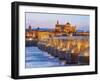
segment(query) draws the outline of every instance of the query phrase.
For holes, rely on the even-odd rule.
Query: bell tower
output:
[[[33,30],[32,29],[30,25],[29,26],[29,31]]]
[[[59,22],[57,19],[57,24],[58,26]]]

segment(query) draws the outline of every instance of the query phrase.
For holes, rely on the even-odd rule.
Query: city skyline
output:
[[[32,27],[33,28],[39,28],[37,27],[41,28],[54,29],[55,28],[55,24],[56,24],[58,20],[59,22],[59,24],[66,24],[68,22],[77,27],[75,28],[78,30],[80,30],[89,31],[90,21],[90,16],[88,15],[80,15],[76,14],[78,15],[72,14],[57,14],[43,13],[34,13],[26,12],[25,15],[25,21],[26,23],[25,24],[26,28],[25,26],[26,30],[29,26],[30,24]]]

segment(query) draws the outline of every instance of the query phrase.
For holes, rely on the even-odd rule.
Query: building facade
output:
[[[49,30],[43,30],[39,29],[39,27],[36,29],[35,30],[31,28],[33,27],[29,26],[28,30],[27,28],[25,33],[26,35],[25,34],[26,38],[27,39],[32,39],[30,38],[35,39],[39,39],[48,38],[54,36],[58,36],[56,35],[60,36],[64,35],[68,35],[72,34],[76,32],[76,26],[72,26],[68,21],[66,24],[59,24],[59,21],[57,21],[57,23],[55,25],[55,29],[51,31]]]
[[[72,26],[68,21],[66,24],[59,24],[59,22],[58,20],[55,26],[55,32],[59,32],[60,34],[60,32],[70,34],[71,33],[75,33],[76,31],[76,26]]]

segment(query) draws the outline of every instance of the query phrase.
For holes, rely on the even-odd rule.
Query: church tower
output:
[[[30,25],[29,26],[29,31],[33,30],[32,29]]]
[[[57,24],[58,26],[59,22],[57,19]]]

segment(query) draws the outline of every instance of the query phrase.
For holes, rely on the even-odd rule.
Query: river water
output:
[[[46,52],[42,51],[39,49],[37,48],[39,47],[31,46],[27,47],[26,45],[25,50],[25,68],[35,68],[48,67],[52,67],[63,66],[67,65],[63,62],[65,61],[62,61],[57,58],[52,56]],[[81,36],[83,37],[79,36],[75,36],[77,37],[72,37],[71,39],[78,40],[79,39],[87,39],[85,40],[89,41],[89,37],[87,36]],[[56,38],[56,37],[53,39],[60,39],[65,40],[70,38],[59,37]]]
[[[57,66],[55,67],[60,66],[64,66],[64,62],[62,62],[57,58],[54,57],[47,53],[42,51],[39,49],[37,48],[39,47],[26,47],[26,51],[25,54],[26,52],[25,57],[25,67],[28,68],[34,68],[47,67],[54,67]]]

